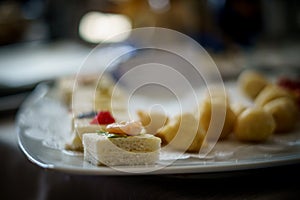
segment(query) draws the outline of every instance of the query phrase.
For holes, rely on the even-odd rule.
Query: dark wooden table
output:
[[[0,118],[0,156],[1,160],[0,171],[0,193],[1,199],[51,199],[55,200],[60,199],[161,199],[165,200],[170,199],[251,199],[259,200],[274,199],[300,199],[300,164],[290,165],[260,169],[234,172],[206,174],[170,175],[128,176],[84,176],[68,174],[42,169],[31,163],[20,150],[17,144],[17,138],[14,123],[14,115],[10,114]]]

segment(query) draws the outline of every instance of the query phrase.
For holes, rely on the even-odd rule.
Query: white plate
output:
[[[269,142],[262,144],[246,144],[238,142],[232,139],[218,143],[210,154],[205,158],[198,158],[196,154],[184,154],[177,160],[169,164],[172,159],[176,156],[176,152],[162,152],[161,158],[155,166],[129,166],[119,167],[118,170],[104,166],[94,166],[83,160],[83,155],[80,153],[68,152],[62,149],[64,139],[70,131],[70,120],[67,109],[61,104],[59,100],[52,95],[47,86],[40,85],[28,99],[24,104],[18,116],[18,129],[19,145],[26,156],[34,163],[43,168],[61,171],[69,173],[95,175],[130,175],[153,174],[211,173],[212,172],[221,172],[236,171],[248,169],[262,168],[287,164],[295,163],[300,161],[300,128],[299,124],[294,132],[287,134],[274,136]],[[235,89],[232,85],[228,85],[228,89],[231,95],[237,95]]]

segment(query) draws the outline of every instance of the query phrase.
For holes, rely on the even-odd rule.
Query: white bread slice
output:
[[[101,130],[105,128],[105,125],[91,124],[90,125],[90,121],[92,121],[92,118],[86,118],[80,119],[76,118],[75,120],[73,117],[72,126],[72,134],[70,138],[66,143],[65,145],[65,149],[69,150],[78,151],[83,151],[82,139],[82,135],[86,133],[96,132]]]
[[[92,133],[83,134],[84,158],[85,160],[95,165],[119,166],[123,165],[127,165],[131,166],[136,165],[153,165],[159,158],[161,139],[152,135],[148,134],[144,134],[137,136],[120,137],[114,138],[109,138],[100,134]]]
[[[77,151],[81,151],[81,152],[83,151],[83,147],[81,138],[75,133],[77,132],[72,132],[72,134],[68,141],[66,142],[65,147],[66,150]]]
[[[105,129],[106,125],[92,124],[89,123],[94,119],[90,118],[84,118],[82,119],[74,119],[74,130],[79,137],[81,139],[82,139],[82,135],[86,133],[94,133],[101,130]]]

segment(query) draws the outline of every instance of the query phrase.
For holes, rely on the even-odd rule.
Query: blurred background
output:
[[[192,37],[201,43],[205,47],[217,51],[222,51],[233,45],[239,45],[245,47],[253,46],[263,39],[278,41],[282,39],[290,39],[299,35],[300,27],[300,17],[299,4],[297,0],[275,0],[271,2],[264,0],[146,0],[70,0],[63,1],[55,0],[2,0],[0,4],[0,23],[1,27],[0,44],[5,45],[43,40],[44,41],[52,41],[64,39],[73,40],[84,43],[98,43],[110,34],[117,34],[113,31],[125,31],[129,29],[148,26],[170,28],[184,33]]]
[[[300,3],[296,0],[275,0],[271,1],[263,0],[67,0],[63,1],[57,0],[0,0],[0,111],[17,107],[27,95],[26,91],[31,91],[34,86],[41,81],[54,79],[69,74],[74,74],[91,49],[99,43],[126,45],[135,45],[128,42],[126,36],[109,38],[114,35],[139,27],[163,27],[179,31],[191,37],[201,44],[212,56],[224,78],[234,78],[242,69],[251,67],[255,68],[299,71],[300,51],[299,35],[300,31]]]

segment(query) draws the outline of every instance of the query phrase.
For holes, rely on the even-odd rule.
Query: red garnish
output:
[[[300,89],[300,80],[288,78],[286,77],[282,77],[277,81],[279,82],[277,82],[279,86],[292,90],[295,90]]]
[[[277,82],[277,84],[281,87],[282,87],[292,92],[294,95],[299,108],[300,110],[300,81],[299,77],[298,79],[293,79],[286,77],[281,77]]]
[[[109,111],[100,111],[94,118],[90,123],[91,124],[98,124],[103,125],[110,124],[115,122],[115,120]]]

